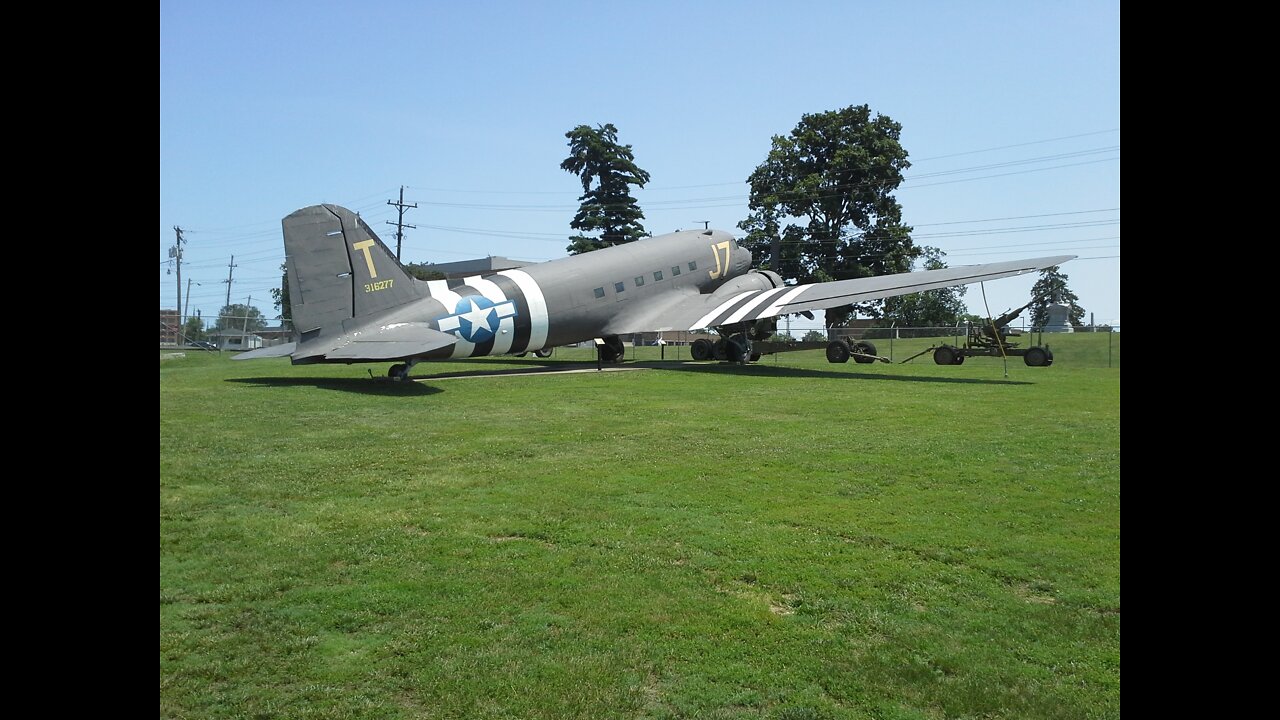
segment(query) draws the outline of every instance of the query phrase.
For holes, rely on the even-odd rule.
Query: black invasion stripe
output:
[[[714,319],[708,326],[713,328],[718,326],[734,313],[738,309],[758,296],[760,292],[768,292],[766,291],[755,291],[749,293],[743,298],[733,304]]]
[[[447,287],[451,290],[455,290],[463,285],[463,279],[446,279]]]
[[[488,356],[492,353],[495,337],[491,337],[487,340],[475,344],[475,347],[470,357]],[[456,286],[449,287],[462,297],[484,297],[482,293],[477,289],[468,285],[460,283]]]
[[[524,295],[517,284],[508,277],[494,274],[484,278],[495,283],[507,298],[515,303],[517,313],[514,319],[514,332],[513,341],[509,352],[515,354],[527,351],[531,332],[531,317],[529,307]]]

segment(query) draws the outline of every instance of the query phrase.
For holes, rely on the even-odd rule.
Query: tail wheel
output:
[[[875,362],[875,358],[871,357],[877,354],[875,345],[868,341],[862,340],[853,344],[852,348],[854,353],[858,353],[853,358],[856,363],[865,364],[869,364]]]
[[[850,350],[848,345],[841,341],[834,341],[829,343],[826,349],[826,357],[829,363],[847,363],[850,357]]]
[[[1024,362],[1027,366],[1036,367],[1046,366],[1052,362],[1046,350],[1040,347],[1033,347],[1028,349],[1024,356]]]
[[[698,361],[710,360],[713,356],[714,352],[711,341],[701,338],[694,341],[690,348],[690,354],[693,360]]]
[[[933,356],[934,360],[937,365],[950,365],[955,364],[955,358],[957,354],[954,348],[944,345],[935,349]]]

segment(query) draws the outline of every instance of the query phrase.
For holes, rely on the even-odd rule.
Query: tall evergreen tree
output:
[[[580,198],[580,207],[570,226],[581,233],[572,237],[567,252],[577,254],[639,239],[648,235],[640,221],[644,216],[630,190],[631,184],[642,188],[650,179],[649,174],[635,164],[631,145],[618,145],[616,128],[611,123],[594,128],[581,124],[566,134],[571,153],[559,167],[580,177],[584,193]],[[582,233],[600,233],[593,237]]]
[[[901,125],[885,115],[873,115],[866,104],[815,114],[805,114],[789,136],[774,136],[768,158],[749,176],[751,217],[738,224],[748,234],[741,244],[760,257],[767,256],[774,237],[781,237],[781,250],[773,268],[787,278],[802,282],[849,279],[909,271],[921,252],[910,237],[911,228],[902,223],[901,207],[892,194],[902,182],[902,172],[911,166],[900,143]],[[877,317],[882,316],[884,300],[826,310],[828,326],[844,324],[854,311]]]
[[[1031,294],[1035,301],[1031,307],[1031,321],[1033,326],[1042,327],[1049,322],[1048,306],[1052,304],[1062,304],[1070,307],[1069,320],[1073,328],[1083,324],[1085,309],[1078,305],[1078,296],[1067,286],[1068,276],[1061,271],[1058,265],[1040,271],[1040,279],[1032,286]]]

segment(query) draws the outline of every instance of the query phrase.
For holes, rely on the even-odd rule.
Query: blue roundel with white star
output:
[[[485,342],[493,338],[497,332],[502,319],[515,316],[515,306],[511,301],[493,302],[482,295],[462,296],[456,304],[452,314],[438,319],[438,325],[441,331],[454,332],[463,340],[476,344]]]

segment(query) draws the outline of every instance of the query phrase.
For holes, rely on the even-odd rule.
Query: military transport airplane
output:
[[[345,208],[325,203],[300,209],[282,220],[295,341],[236,355],[235,360],[289,356],[293,364],[394,362],[388,376],[402,381],[418,361],[534,352],[545,357],[551,347],[595,340],[603,362],[621,361],[624,346],[619,336],[633,333],[707,329],[721,335],[714,356],[740,362],[753,358],[752,343],[771,336],[779,316],[820,310],[865,301],[1019,275],[1062,264],[1076,256],[1066,255],[792,286],[772,271],[751,269],[752,255],[727,232],[712,229],[675,232],[583,254],[465,279],[419,281],[410,276],[364,221]],[[706,359],[712,352],[707,347],[690,349],[695,359]]]

